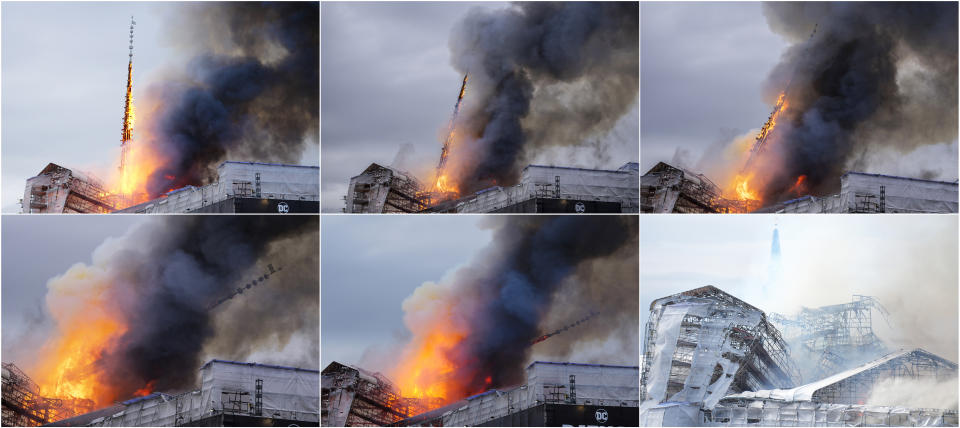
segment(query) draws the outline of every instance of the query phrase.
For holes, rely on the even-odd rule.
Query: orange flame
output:
[[[118,338],[126,332],[127,321],[114,303],[113,280],[107,270],[102,266],[77,264],[68,269],[64,274],[49,280],[46,303],[55,323],[55,329],[37,354],[37,358],[25,365],[25,370],[38,385],[42,396],[61,398],[66,405],[81,413],[92,410],[94,405],[98,407],[106,406],[120,398],[121,392],[104,375],[100,364],[104,355],[112,351]]]
[[[155,381],[149,381],[145,387],[139,389],[134,392],[134,396],[140,397],[148,395],[152,393],[154,389]]]
[[[447,356],[450,351],[464,339],[465,335],[439,328],[434,332],[429,334],[408,350],[395,369],[397,374],[394,378],[403,396],[423,399],[430,398],[451,399],[456,386],[448,385],[449,375],[455,370],[455,365]]]
[[[752,174],[738,174],[734,180],[737,199],[744,201],[759,201],[760,199],[757,194],[757,190],[751,190],[748,183],[753,179],[754,175]]]
[[[806,193],[806,175],[799,175],[796,181],[789,191],[790,192],[798,196],[802,196],[802,194]]]
[[[447,174],[444,174],[438,177],[434,187],[436,191],[444,193],[452,192],[453,193],[458,193],[458,187],[452,182]]]

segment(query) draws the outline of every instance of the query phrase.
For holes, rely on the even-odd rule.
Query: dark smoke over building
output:
[[[47,307],[57,322],[57,330],[47,344],[66,343],[77,323],[95,324],[106,318],[123,327],[102,343],[90,370],[66,373],[62,376],[89,377],[101,385],[96,392],[101,405],[133,396],[146,387],[152,391],[175,392],[195,386],[198,366],[211,357],[242,361],[260,351],[260,361],[317,368],[318,345],[315,340],[318,320],[318,218],[306,216],[157,216],[143,223],[118,239],[109,239],[95,251],[91,265],[77,264],[48,284]],[[305,349],[288,350],[287,345],[302,334],[307,344],[295,345]],[[47,377],[43,369],[35,368],[36,376]],[[59,358],[51,354],[43,358]]]
[[[639,278],[636,263],[638,226],[636,217],[590,216],[562,216],[554,217],[512,216],[496,218],[493,243],[468,265],[457,270],[440,284],[426,283],[404,302],[405,321],[415,336],[407,346],[405,355],[419,355],[423,349],[432,349],[436,344],[422,338],[435,337],[442,328],[463,336],[446,351],[446,358],[454,369],[435,381],[447,384],[448,400],[454,400],[489,389],[516,385],[523,381],[525,364],[533,353],[535,339],[564,324],[575,323],[575,332],[559,334],[543,342],[552,348],[536,348],[555,358],[578,358],[573,342],[624,342],[622,348],[598,350],[593,357],[603,354],[605,361],[636,363],[638,306],[636,282]],[[402,361],[394,371],[393,379],[402,379],[415,370]],[[590,320],[579,323],[586,315]],[[416,348],[425,343],[427,348]]]
[[[590,139],[603,136],[636,102],[638,90],[638,2],[584,3],[571,2],[555,3],[530,2],[514,4],[508,8],[492,11],[474,10],[453,28],[450,41],[454,67],[470,76],[467,99],[457,122],[459,143],[453,148],[452,162],[458,163],[453,169],[462,191],[471,192],[494,185],[512,185],[517,181],[521,167],[528,163],[536,148],[579,145]]]
[[[297,163],[308,144],[315,144],[319,128],[319,4],[307,2],[225,3],[192,6],[183,18],[199,34],[191,41],[201,52],[189,62],[182,77],[150,87],[150,96],[157,98],[158,108],[150,114],[146,144],[163,158],[163,166],[153,173],[148,182],[149,197],[154,198],[169,190],[185,186],[206,184],[216,178],[216,165],[225,160]]]
[[[763,10],[771,29],[794,42],[769,75],[765,92],[772,101],[786,88],[787,109],[775,129],[776,146],[759,158],[757,169],[768,184],[762,199],[772,201],[790,199],[789,188],[804,174],[811,194],[826,194],[837,190],[836,179],[848,170],[861,171],[869,168],[871,157],[884,150],[904,154],[924,145],[957,141],[957,3],[920,3],[776,2],[763,4]]]

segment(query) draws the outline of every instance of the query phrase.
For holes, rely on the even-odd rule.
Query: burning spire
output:
[[[793,81],[792,75],[791,78],[783,92],[780,94],[772,112],[756,137],[754,145],[751,150],[750,155],[743,168],[742,173],[746,173],[756,156],[762,151],[770,133],[775,128],[777,120],[787,108],[786,96]],[[817,27],[816,23],[808,39],[808,46],[816,33]]]
[[[127,197],[123,184],[126,182],[125,171],[132,142],[132,136],[134,120],[134,112],[132,90],[132,70],[133,42],[135,21],[132,15],[129,31],[129,49],[128,72],[124,105],[124,111],[122,127],[120,168],[121,190],[121,199]]]
[[[463,79],[462,84],[448,128],[448,133],[443,143],[440,160],[436,169],[436,173],[433,187],[433,191],[446,192],[453,189],[447,182],[447,178],[444,171],[450,148],[455,132],[455,124],[465,92],[466,86],[468,79],[468,74],[465,74]]]

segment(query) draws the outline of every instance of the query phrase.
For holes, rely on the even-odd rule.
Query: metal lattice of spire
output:
[[[448,126],[448,133],[443,143],[440,160],[437,167],[433,186],[436,187],[438,181],[443,174],[448,156],[454,133],[455,124],[465,92],[468,79],[468,74],[465,74],[462,83],[457,100],[454,107],[454,111]]]
[[[131,22],[129,30],[128,76],[127,77],[126,91],[122,129],[122,141],[128,141],[132,139],[132,106],[133,102],[132,93],[132,65],[133,49],[134,27],[136,23],[131,15]]]

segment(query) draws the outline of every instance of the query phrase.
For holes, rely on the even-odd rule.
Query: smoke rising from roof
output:
[[[449,384],[447,400],[454,400],[491,388],[514,386],[523,380],[525,364],[534,351],[531,342],[540,335],[582,318],[592,311],[600,314],[585,323],[536,345],[546,355],[565,357],[584,355],[592,362],[636,362],[638,271],[636,263],[638,226],[636,217],[604,216],[510,216],[489,219],[489,225],[496,229],[492,244],[466,266],[460,268],[439,283],[425,283],[404,301],[405,323],[414,335],[403,351],[401,360],[418,353],[425,346],[431,349],[440,346],[435,339],[439,326],[460,338],[441,351],[452,366],[450,373],[437,373],[435,378],[424,377],[421,381]],[[409,366],[400,361],[391,377],[395,380],[409,376]],[[587,342],[594,344],[613,354],[599,355],[576,345]]]
[[[222,160],[231,160],[297,163],[308,145],[317,143],[319,107],[319,4],[306,2],[229,3],[225,2],[192,7],[181,18],[188,23],[192,45],[200,52],[191,60],[181,77],[149,87],[149,97],[157,107],[151,111],[145,144],[163,158],[163,166],[151,175],[146,188],[151,197],[185,185],[206,184],[216,177],[215,168]]]
[[[893,150],[904,155],[921,146],[955,141],[957,137],[957,5],[953,3],[913,3],[775,2],[762,5],[770,29],[794,41],[767,79],[765,93],[772,102],[789,84],[785,120],[778,121],[772,153],[760,158],[760,173],[768,177],[763,200],[781,200],[798,176],[806,175],[809,188],[815,195],[836,191],[839,175],[848,170],[870,170],[869,160],[879,151]],[[922,175],[921,167],[916,167],[914,175]],[[816,24],[816,35],[808,40]]]
[[[49,352],[97,324],[114,323],[122,326],[106,339],[89,367],[75,367],[64,374],[64,379],[96,379],[102,390],[97,392],[98,405],[129,397],[148,384],[158,391],[174,392],[195,386],[198,368],[205,358],[240,359],[267,349],[282,350],[298,333],[310,338],[302,354],[264,363],[294,363],[309,367],[317,367],[317,348],[318,219],[310,216],[273,217],[267,216],[160,216],[131,229],[122,238],[106,240],[94,253],[91,265],[78,264],[48,282],[47,306],[57,326],[31,373],[43,386],[50,367],[58,363],[56,353]],[[210,304],[237,291],[252,293],[250,297],[233,299],[212,311]],[[271,275],[268,263],[281,269]]]
[[[638,2],[588,3],[566,2],[559,3],[528,2],[493,11],[474,9],[451,33],[450,46],[454,68],[470,75],[465,103],[457,122],[458,142],[452,149],[451,162],[462,191],[476,191],[492,184],[511,185],[518,179],[521,166],[541,147],[580,145],[611,130],[619,119],[636,104],[638,89]]]

